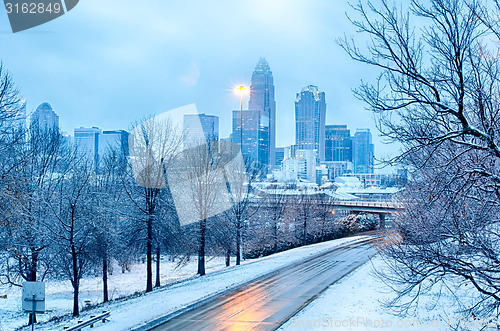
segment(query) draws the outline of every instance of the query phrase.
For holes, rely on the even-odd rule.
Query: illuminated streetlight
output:
[[[243,98],[249,89],[249,88],[243,85],[241,85],[236,87],[235,86],[234,90],[236,94],[240,95],[240,148],[243,155],[242,142],[243,144],[243,133],[242,135],[243,129]]]
[[[245,94],[248,89],[248,87],[243,85],[239,85],[241,86],[236,86],[234,89],[235,93],[240,94]]]

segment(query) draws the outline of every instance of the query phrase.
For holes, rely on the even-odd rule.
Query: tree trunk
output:
[[[79,316],[79,284],[76,284],[74,287],[74,292],[73,309],[73,316],[75,317]]]
[[[105,253],[103,259],[103,275],[102,273],[103,281],[103,303],[105,303],[109,301],[108,290],[108,264],[107,253]]]
[[[152,271],[152,254],[153,226],[153,216],[149,214],[147,225],[147,283],[146,292],[150,292],[153,290]]]
[[[226,254],[226,267],[229,267],[230,265],[231,250],[232,249],[228,248]]]
[[[277,222],[275,222],[273,232],[274,246],[273,250],[275,254],[276,253],[278,252],[278,227]]]
[[[307,219],[304,219],[303,226],[303,244],[304,246],[307,245]]]
[[[206,219],[204,219],[200,221],[200,238],[198,256],[198,271],[197,273],[201,276],[205,275],[205,245],[206,225]]]
[[[320,242],[323,242],[324,240],[324,233],[325,223],[325,219],[323,219],[322,222],[321,229],[320,238]]]
[[[241,220],[239,216],[237,222],[236,242],[236,265],[240,265],[241,261]]]
[[[31,251],[31,259],[30,268],[29,272],[27,276],[28,281],[33,281],[33,282],[37,281],[37,271],[38,255],[38,251],[34,248],[32,246]],[[36,316],[36,312],[35,314],[29,314],[29,320],[28,325],[31,325],[37,322]]]
[[[71,247],[73,267],[73,282],[72,280],[74,290],[73,311],[73,315],[74,317],[79,316],[79,278],[78,263],[78,259],[75,247],[73,244]]]
[[[161,259],[160,253],[161,253],[159,244],[158,246],[157,244],[156,253],[156,278],[155,287],[160,287],[160,264],[161,262],[160,257]]]

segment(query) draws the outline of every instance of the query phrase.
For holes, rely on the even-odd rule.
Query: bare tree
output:
[[[117,242],[120,240],[119,235],[120,229],[119,224],[120,218],[128,215],[123,203],[126,198],[121,179],[120,174],[126,170],[126,162],[124,154],[121,150],[110,148],[100,161],[100,170],[91,182],[91,195],[90,200],[92,209],[95,210],[94,215],[95,228],[92,233],[95,246],[95,254],[99,258],[102,269],[103,291],[103,302],[109,301],[108,282],[109,265],[117,250]]]
[[[0,61],[0,127],[4,130],[8,130],[10,126],[12,120],[18,117],[21,110],[22,105],[19,96],[19,92],[14,83],[13,79],[11,75]]]
[[[264,214],[266,224],[268,224],[271,230],[271,245],[273,253],[277,253],[280,248],[280,226],[284,217],[287,205],[287,197],[284,190],[274,185],[273,187],[265,191],[266,195],[264,202],[263,200],[264,205],[261,209]]]
[[[161,191],[159,196],[158,211],[155,216],[155,242],[154,240],[156,251],[156,268],[155,287],[160,287],[161,285],[160,273],[161,257],[161,253],[169,250],[183,243],[180,226],[177,214],[177,212],[169,185],[165,189]]]
[[[234,154],[220,149],[218,142],[210,142],[200,141],[200,142],[183,151],[176,163],[173,173],[174,180],[168,182],[175,188],[176,205],[184,208],[177,208],[181,224],[186,224],[197,222],[199,226],[198,231],[198,275],[205,275],[206,236],[207,234],[207,221],[210,217],[215,216],[232,207],[228,187],[229,185],[225,170],[227,165],[234,159]]]
[[[233,223],[236,231],[234,240],[236,244],[236,265],[241,265],[242,249],[244,234],[243,232],[245,219],[252,217],[252,214],[256,212],[256,209],[249,208],[251,204],[253,191],[253,183],[261,176],[263,168],[259,163],[247,160],[244,162],[236,163],[231,171],[227,171],[225,175],[228,181],[232,183],[230,186],[230,195],[232,204],[231,208],[224,213],[224,216]]]
[[[306,187],[302,190],[298,191],[299,194],[296,195],[294,200],[295,200],[291,208],[292,211],[296,220],[301,223],[299,228],[302,229],[296,234],[301,243],[301,245],[307,245],[308,241],[308,235],[309,229],[314,221],[316,217],[317,207],[317,198],[318,192],[312,189]]]
[[[26,160],[27,154],[25,151],[26,137],[25,114],[22,112],[25,105],[19,98],[19,92],[15,85],[12,76],[0,61],[0,196],[6,192],[8,187],[6,183],[10,183],[15,182],[14,178],[19,166]]]
[[[333,200],[331,196],[323,193],[318,197],[317,202],[317,212],[316,229],[315,233],[318,241],[322,242],[329,239],[333,239],[333,227],[332,222],[335,216],[335,212],[332,208],[332,204]]]
[[[53,197],[54,204],[51,215],[54,220],[49,226],[51,233],[52,239],[57,245],[55,251],[57,255],[56,259],[59,269],[64,277],[71,281],[73,289],[73,316],[79,316],[79,300],[80,282],[85,273],[89,270],[96,253],[92,246],[93,238],[92,234],[96,227],[91,196],[91,181],[95,180],[91,162],[87,163],[85,158],[80,158],[78,163],[73,163],[71,172],[60,178]]]
[[[132,132],[129,139],[129,146],[133,173],[136,185],[129,180],[124,180],[129,197],[138,210],[147,218],[139,222],[145,226],[140,228],[146,232],[147,276],[146,292],[153,291],[153,273],[152,269],[155,228],[155,216],[158,211],[159,198],[161,191],[166,189],[168,185],[166,174],[170,166],[180,152],[184,138],[184,132],[170,119],[161,116],[152,117],[139,123]],[[159,272],[159,261],[157,261],[157,271]]]
[[[25,160],[26,153],[24,153],[26,136],[25,127],[16,127],[14,119],[20,114],[22,105],[19,98],[19,92],[15,86],[11,75],[0,62],[0,198],[1,200],[0,209],[1,220],[0,225],[0,230],[2,230],[1,225],[8,224],[11,217],[10,203],[16,200],[11,199],[15,195],[14,190],[9,190],[10,187],[18,181],[15,179],[17,167]],[[21,122],[25,118],[20,118]]]
[[[375,4],[368,1],[354,7],[360,18],[351,20],[358,30],[368,35],[370,43],[367,49],[359,49],[353,40],[345,39],[339,42],[353,59],[380,69],[381,75],[375,84],[364,84],[355,92],[376,115],[378,126],[383,136],[401,146],[401,153],[388,162],[405,164],[412,172],[413,181],[408,185],[406,192],[407,212],[395,220],[404,240],[388,249],[387,261],[393,272],[386,275],[399,294],[391,306],[406,309],[418,302],[418,295],[438,284],[455,280],[454,285],[471,284],[479,298],[474,304],[464,303],[466,312],[474,316],[498,316],[500,285],[500,271],[498,257],[500,253],[499,233],[500,181],[498,174],[500,167],[500,62],[498,58],[499,17],[500,7],[497,2],[448,0],[412,1],[408,12],[395,10],[384,0]],[[401,303],[410,294],[411,300]]]

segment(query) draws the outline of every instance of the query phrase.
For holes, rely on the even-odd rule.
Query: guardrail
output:
[[[336,201],[335,204],[339,206],[352,207],[369,207],[380,208],[399,209],[403,209],[404,205],[400,203],[382,202],[359,201]]]
[[[105,323],[107,319],[110,315],[110,311],[104,311],[101,315],[95,316],[91,316],[90,320],[84,321],[79,321],[77,325],[70,327],[64,327],[64,331],[79,331],[88,326],[92,327],[93,329],[94,324],[102,320],[103,323]]]

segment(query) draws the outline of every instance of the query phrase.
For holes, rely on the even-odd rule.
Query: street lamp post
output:
[[[239,94],[240,96],[240,148],[243,155],[243,145],[242,147],[243,141],[243,97],[245,93],[248,89],[246,86],[242,85],[239,86],[235,88],[235,92]]]
[[[236,249],[237,253],[236,260],[236,265],[240,265],[241,261],[242,251],[241,246],[241,242],[242,234],[241,236],[242,226],[241,213],[240,206],[236,206],[236,214],[237,224],[236,228],[237,232],[236,237]],[[245,93],[248,89],[246,86],[242,85],[235,88],[235,92],[240,95],[240,149],[243,157],[243,97]]]

